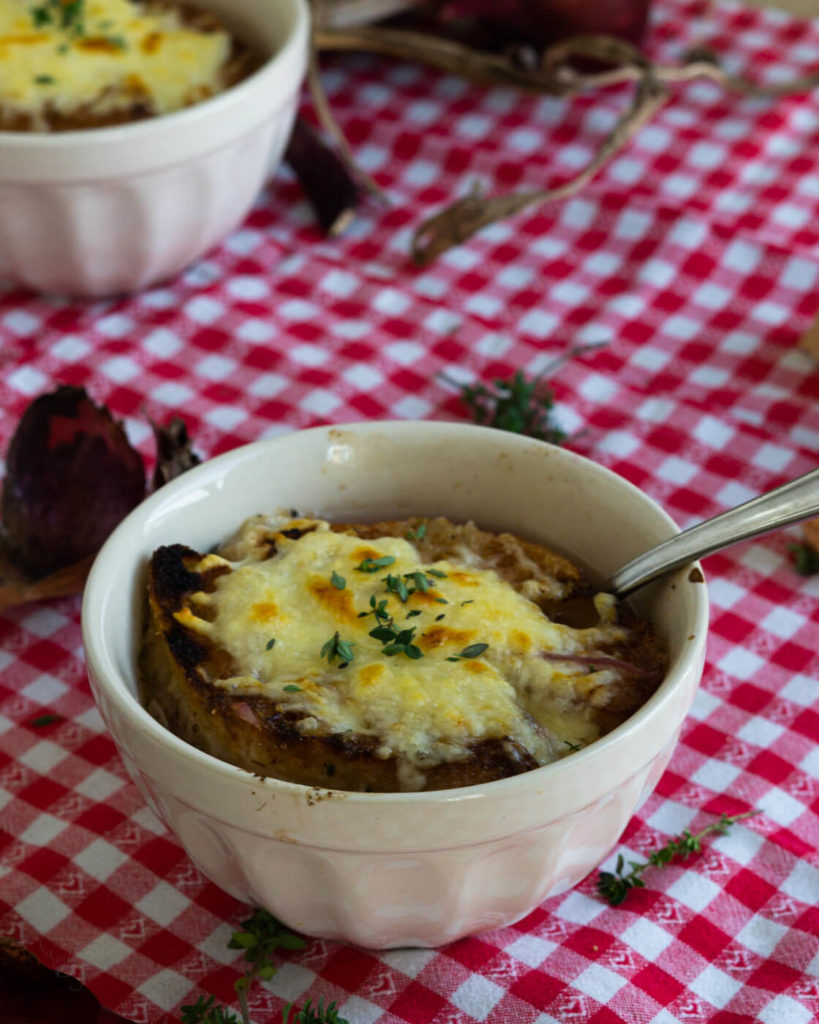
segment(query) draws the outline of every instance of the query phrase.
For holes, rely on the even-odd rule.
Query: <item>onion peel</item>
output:
[[[82,388],[63,385],[34,399],[25,410],[9,443],[0,509],[0,609],[40,600],[80,594],[96,553],[115,526],[146,496],[145,466],[141,454],[130,445],[121,422],[115,420],[105,405],[97,405]],[[167,427],[151,422],[157,446],[157,460],[152,482],[153,491],[200,461],[191,448],[185,424],[175,417]]]

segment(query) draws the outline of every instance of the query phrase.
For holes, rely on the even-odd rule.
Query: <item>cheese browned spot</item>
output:
[[[0,130],[54,130],[101,125],[171,113],[224,90],[253,68],[248,50],[209,15],[192,7],[164,2],[123,0],[0,0]]]

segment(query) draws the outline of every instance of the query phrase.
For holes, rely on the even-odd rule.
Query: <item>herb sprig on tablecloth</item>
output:
[[[216,1002],[215,997],[200,996],[195,1003],[181,1007],[181,1024],[251,1024],[248,1002],[249,991],[256,980],[269,981],[276,972],[272,955],[279,949],[302,950],[307,944],[305,939],[289,930],[264,909],[256,909],[250,917],[241,923],[241,930],[234,932],[228,944],[229,948],[243,950],[248,969],[234,984],[239,1002],[241,1017]],[[282,1010],[282,1024],[349,1024],[339,1016],[334,1001],[325,1006],[321,998],[315,1006],[308,999],[301,1009],[289,1004]]]
[[[612,906],[617,906],[623,903],[631,889],[646,887],[641,875],[651,866],[661,867],[676,859],[686,859],[692,854],[702,851],[702,838],[712,833],[725,834],[733,824],[760,813],[754,810],[734,816],[729,816],[723,813],[718,820],[710,823],[698,832],[693,834],[687,829],[667,842],[664,846],[653,852],[645,862],[629,862],[629,871],[625,870],[625,859],[621,853],[618,857],[614,872],[600,871],[597,882],[597,892]]]

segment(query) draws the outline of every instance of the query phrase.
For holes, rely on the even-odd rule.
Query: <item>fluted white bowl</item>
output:
[[[133,291],[169,278],[209,250],[243,220],[267,178],[281,160],[291,129],[306,67],[309,20],[306,0],[199,0],[267,59],[254,74],[217,96],[178,112],[125,125],[57,133],[0,131],[0,282],[76,297],[100,296]]]
[[[436,514],[518,534],[556,547],[604,574],[677,530],[670,518],[642,492],[613,473],[564,449],[494,429],[435,422],[383,422],[319,428],[245,446],[195,468],[145,501],[114,531],[94,563],[83,601],[83,634],[93,694],[135,783],[205,874],[239,899],[263,906],[291,927],[309,935],[346,940],[365,947],[435,946],[520,919],[547,897],[567,890],[595,868],[614,846],[635,809],[654,788],[671,755],[700,678],[704,657],[708,608],[706,588],[683,571],[640,592],[636,604],[669,642],[671,666],[658,691],[626,723],[584,750],[551,765],[493,783],[437,792],[382,794],[347,793],[255,777],[187,745],[152,718],[138,701],[136,658],[143,623],[147,559],[158,545],[180,542],[204,551],[228,536],[249,515],[291,506],[342,521]]]

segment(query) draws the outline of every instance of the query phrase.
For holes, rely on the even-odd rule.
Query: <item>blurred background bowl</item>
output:
[[[317,789],[253,776],[187,745],[153,719],[139,702],[136,663],[144,614],[147,559],[158,545],[180,542],[205,551],[229,536],[250,515],[288,507],[342,521],[371,521],[411,515],[442,515],[490,529],[504,529],[554,547],[604,575],[677,530],[672,520],[647,496],[619,476],[565,449],[495,429],[436,422],[376,422],[313,429],[242,447],[187,472],[136,508],[110,537],[93,565],[83,601],[83,635],[94,697],[126,765],[151,807],[163,818],[203,873],[238,899],[263,906],[295,930],[373,948],[438,945],[518,920],[549,896],[568,890],[599,864],[616,843],[633,812],[652,791],[669,760],[702,673],[708,617],[707,589],[682,571],[639,592],[634,603],[668,641],[671,665],[656,694],[623,725],[583,750],[550,765],[493,783],[435,792],[366,794]]]
[[[306,68],[309,22],[306,0],[200,0],[199,5],[215,14],[233,32],[266,59],[255,73],[218,95],[179,112],[126,124],[87,130],[49,133],[0,131],[0,282],[80,298],[134,291],[171,277],[208,251],[243,220],[270,173],[279,165],[289,137]]]

